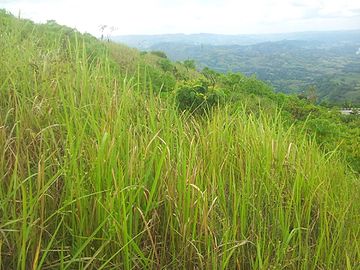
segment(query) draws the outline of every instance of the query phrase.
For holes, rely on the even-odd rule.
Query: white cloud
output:
[[[75,27],[82,31],[87,31],[93,34],[99,35],[98,27],[102,24],[118,27],[118,34],[135,34],[174,33],[178,32],[191,33],[205,32],[222,33],[247,33],[284,32],[314,30],[322,30],[356,28],[360,28],[360,1],[356,0],[252,0],[248,1],[232,0],[119,0],[27,0],[0,0],[0,6],[5,8],[16,14],[21,10],[22,17],[30,18],[34,20],[43,22],[49,19],[54,19],[60,23]]]

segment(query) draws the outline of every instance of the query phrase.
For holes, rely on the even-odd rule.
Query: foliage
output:
[[[144,68],[144,72],[146,73],[147,81],[146,79],[144,89],[151,89],[155,92],[166,92],[171,91],[175,88],[176,82],[176,80],[173,75],[169,72],[163,72],[159,71],[159,69],[149,66],[148,66]]]
[[[215,87],[216,83],[217,83],[219,78],[221,75],[218,73],[214,71],[207,67],[205,67],[201,72],[204,76],[211,84],[212,87]]]
[[[189,60],[185,60],[184,59],[183,64],[187,69],[195,69],[196,67],[195,61],[193,60],[187,59]]]
[[[173,72],[174,68],[174,67],[171,61],[167,59],[159,59],[158,64],[163,71],[166,72]]]
[[[188,110],[194,112],[204,112],[210,109],[215,106],[219,105],[223,99],[223,94],[220,90],[216,89],[211,89],[206,83],[202,82],[197,82],[193,83],[184,83],[178,87],[176,94],[176,99],[179,109],[183,111]]]
[[[298,94],[306,91],[309,86],[316,86],[318,101],[327,101],[333,104],[341,105],[345,102],[350,102],[356,107],[360,106],[360,72],[359,55],[354,54],[360,46],[359,31],[352,33],[353,38],[348,41],[348,36],[342,37],[341,32],[327,34],[332,36],[333,40],[327,41],[320,38],[320,33],[306,41],[302,40],[296,40],[296,37],[270,42],[263,42],[238,45],[241,39],[235,43],[230,42],[222,45],[206,45],[206,43],[192,42],[186,43],[177,41],[156,43],[156,39],[152,40],[153,44],[151,48],[165,51],[173,61],[182,61],[188,59],[194,59],[200,69],[207,67],[222,73],[233,72],[240,72],[249,76],[255,74],[260,79],[272,84],[277,92],[282,92],[292,94]],[[226,40],[224,36],[215,40]],[[263,38],[270,38],[268,35]],[[211,38],[206,42],[211,42]]]
[[[340,135],[340,131],[338,125],[335,123],[327,119],[320,118],[316,118],[314,119],[310,119],[307,123],[307,125],[306,125],[310,132],[310,134],[316,134],[317,138],[319,141],[323,141],[328,140],[328,141],[332,140]]]

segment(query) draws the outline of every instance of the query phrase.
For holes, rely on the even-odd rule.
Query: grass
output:
[[[41,28],[19,20],[11,19],[1,31],[0,94],[0,269],[315,269],[359,269],[360,253],[360,215],[359,180],[348,171],[335,152],[323,153],[313,141],[294,128],[285,129],[279,114],[270,117],[265,113],[256,116],[247,114],[246,104],[235,112],[228,112],[226,107],[216,109],[203,118],[179,112],[171,99],[154,94],[152,89],[144,89],[145,80],[152,80],[143,74],[132,77],[120,72],[109,57],[105,44],[98,43],[96,54],[89,53],[87,39],[79,35],[68,37],[61,32],[50,38]]]

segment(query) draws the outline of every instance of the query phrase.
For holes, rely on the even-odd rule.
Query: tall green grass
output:
[[[0,268],[9,269],[360,269],[360,216],[359,180],[349,172],[335,153],[322,153],[316,144],[298,130],[284,128],[280,115],[269,116],[265,113],[255,116],[247,113],[246,104],[236,112],[218,108],[202,118],[179,112],[170,99],[161,98],[143,87],[150,78],[141,72],[133,78],[120,73],[108,55],[106,45],[99,43],[95,54],[87,49],[87,40],[82,36],[59,33],[49,37],[41,28],[20,20],[8,19],[1,29],[0,94]]]

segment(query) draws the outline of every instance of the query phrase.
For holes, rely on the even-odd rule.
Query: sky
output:
[[[250,34],[273,33],[353,29],[360,29],[360,0],[212,0],[0,0],[0,8],[4,8],[12,13],[21,17],[30,19],[36,22],[45,22],[49,20],[55,20],[60,24],[76,28],[82,32],[87,32],[96,36],[100,36],[100,25],[107,25],[108,33],[113,35],[146,34],[185,33]]]

